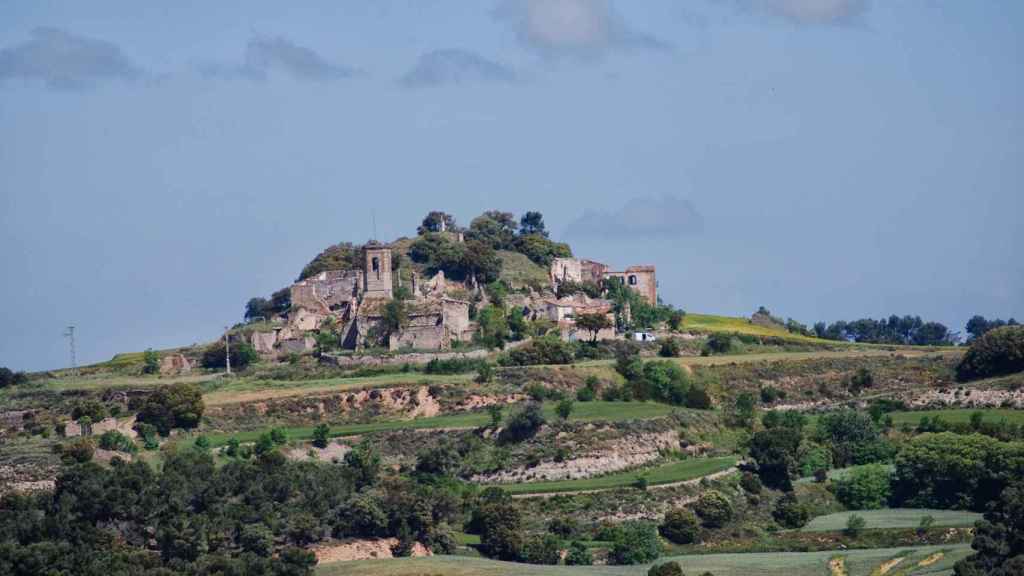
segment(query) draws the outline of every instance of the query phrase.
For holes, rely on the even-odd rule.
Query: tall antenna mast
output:
[[[371,209],[371,215],[373,230],[373,240],[377,240],[378,239],[377,234],[377,229],[375,215],[375,209]]]
[[[64,337],[68,338],[70,350],[70,365],[72,377],[77,377],[77,371],[76,349],[75,332],[75,325],[67,326],[66,330],[63,334]]]

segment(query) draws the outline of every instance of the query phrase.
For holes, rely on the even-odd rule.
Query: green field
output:
[[[1013,424],[1024,424],[1024,410],[996,408],[980,408],[976,409],[950,409],[891,412],[894,424],[898,426],[904,423],[916,426],[922,418],[926,416],[932,418],[937,416],[948,422],[960,422],[965,423],[970,422],[971,415],[976,412],[983,412],[983,422],[996,422],[1004,419]]]
[[[630,486],[640,476],[646,477],[649,486],[652,486],[690,480],[725,470],[735,465],[738,460],[734,455],[725,457],[694,459],[678,461],[652,468],[615,473],[597,477],[583,479],[521,483],[517,484],[501,484],[497,486],[513,494],[543,494],[620,488]]]
[[[964,511],[925,509],[880,509],[878,510],[847,511],[820,516],[815,518],[801,530],[807,532],[836,531],[845,529],[849,517],[854,514],[861,516],[866,522],[866,529],[874,529],[915,528],[919,526],[922,517],[929,515],[935,519],[933,527],[968,527],[973,526],[974,522],[981,519],[982,514]]]
[[[490,424],[490,415],[482,411],[476,411],[404,420],[396,420],[331,426],[330,436],[339,437],[405,429],[427,429],[472,428]],[[675,410],[683,410],[669,405],[651,402],[576,402],[569,421],[623,421],[663,417]],[[265,430],[254,430],[235,433],[221,433],[205,434],[214,447],[226,444],[232,436],[243,442],[255,441]],[[312,440],[314,426],[284,427],[289,440]],[[544,406],[544,413],[548,419],[555,419],[555,403],[547,402]],[[515,408],[507,407],[505,417]]]
[[[884,562],[896,558],[904,558],[897,566],[899,573],[910,575],[928,575],[950,574],[954,562],[972,553],[968,544],[959,545],[797,553],[712,554],[666,557],[658,561],[674,560],[680,563],[686,574],[694,575],[709,571],[718,576],[829,576],[828,565],[833,557],[843,557],[849,576],[867,576]],[[317,566],[317,576],[417,576],[432,575],[459,576],[645,576],[650,565],[573,567],[565,566],[539,566],[455,556],[437,556],[428,558],[411,558],[341,562]],[[922,561],[937,553],[943,553],[939,559],[925,566],[917,566]]]

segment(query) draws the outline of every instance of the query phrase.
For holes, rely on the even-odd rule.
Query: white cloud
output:
[[[495,12],[495,16],[511,26],[522,43],[548,57],[556,58],[566,56],[589,58],[599,57],[610,49],[644,49],[665,51],[671,49],[667,43],[655,37],[633,30],[613,7],[610,0],[504,0]]]
[[[407,87],[413,88],[451,84],[482,83],[510,83],[516,81],[517,75],[513,69],[467,50],[455,49],[443,49],[431,51],[420,56],[415,66],[401,78],[400,82]]]

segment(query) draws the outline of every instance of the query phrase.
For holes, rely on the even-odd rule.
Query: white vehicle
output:
[[[633,333],[633,340],[641,342],[653,342],[657,340],[657,338],[654,334],[649,332],[638,331]]]

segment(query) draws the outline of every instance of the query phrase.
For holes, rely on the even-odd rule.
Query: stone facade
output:
[[[627,268],[622,272],[605,272],[605,279],[617,279],[622,282],[631,289],[639,293],[650,305],[657,305],[657,285],[654,266],[647,265],[643,266],[634,266]]]
[[[371,298],[383,298],[388,299],[392,298],[392,264],[390,247],[381,245],[372,245],[365,249],[364,297]]]
[[[606,279],[617,279],[643,296],[646,301],[652,305],[657,305],[657,284],[655,274],[655,267],[650,265],[632,266],[620,272],[610,270],[609,266],[592,260],[582,260],[574,258],[555,258],[552,262],[549,271],[552,287],[556,292],[561,284],[568,282],[579,284],[586,282],[598,283]]]

